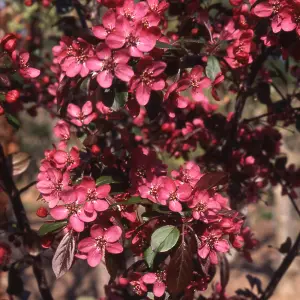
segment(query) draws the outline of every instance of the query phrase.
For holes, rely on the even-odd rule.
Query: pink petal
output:
[[[143,83],[140,83],[137,88],[136,91],[136,98],[137,100],[140,105],[146,105],[149,101],[150,97],[151,89]]]
[[[117,51],[114,54],[114,59],[115,63],[120,64],[127,64],[130,58],[130,56],[127,50],[125,49]]]
[[[218,257],[216,252],[212,250],[212,252],[211,250],[209,254],[210,262],[213,264],[218,264]]]
[[[201,258],[205,259],[208,255],[210,253],[210,249],[209,245],[205,243],[202,247],[198,249],[198,254]]]
[[[152,90],[159,91],[164,89],[165,85],[165,80],[163,79],[157,79],[159,80],[155,80],[152,84]]]
[[[83,124],[87,125],[95,119],[97,118],[97,113],[93,113],[91,114],[86,117],[85,118],[83,122]]]
[[[111,29],[115,27],[116,23],[116,15],[114,11],[115,10],[109,9],[104,15],[102,19],[102,23],[105,27],[106,28]]]
[[[74,118],[78,118],[81,112],[81,110],[78,106],[73,104],[69,104],[67,110],[68,114],[72,117]]]
[[[51,194],[53,190],[53,186],[51,182],[47,181],[42,180],[44,181],[39,181],[36,186],[39,192],[43,194]]]
[[[96,188],[97,194],[98,194],[98,198],[103,199],[108,196],[109,193],[111,189],[111,186],[109,184],[106,184],[102,185]]]
[[[154,62],[152,67],[151,70],[153,72],[152,76],[155,77],[156,77],[164,72],[164,71],[166,67],[167,66],[165,62],[159,61],[158,62]]]
[[[164,188],[168,190],[170,192],[168,193],[173,193],[175,192],[177,188],[175,182],[171,179],[167,177],[168,178],[164,178],[163,180],[163,184]]]
[[[230,247],[228,241],[223,239],[222,239],[218,240],[218,241],[214,243],[214,248],[219,252],[228,252]]]
[[[92,104],[92,102],[91,101],[87,101],[83,106],[82,108],[82,112],[84,116],[87,116],[91,114],[93,109]]]
[[[113,243],[117,241],[121,237],[122,233],[122,229],[118,226],[112,226],[105,231],[104,236],[105,240],[110,243]]]
[[[172,200],[170,201],[169,202],[169,209],[174,212],[181,212],[182,210],[182,206],[180,202],[176,200]]]
[[[135,11],[134,9],[135,14],[135,18],[139,20],[141,19],[147,14],[148,10],[148,6],[146,2],[143,1],[138,3],[135,6]]]
[[[139,44],[138,42],[137,47],[140,51],[144,52],[148,52],[152,50],[155,46],[156,42],[156,39],[154,35],[146,33],[142,33],[139,37]]]
[[[123,47],[125,43],[125,37],[124,33],[123,33],[119,31],[116,31],[108,35],[105,41],[108,46],[112,49],[117,49]]]
[[[93,213],[94,209],[94,206],[92,202],[89,201],[84,204],[84,209],[86,212]]]
[[[64,206],[57,206],[53,208],[50,211],[50,215],[56,220],[62,220],[67,218],[69,213],[69,210]]]
[[[78,211],[77,216],[78,214],[79,219],[84,222],[87,223],[94,221],[97,217],[97,213],[94,209],[93,212],[88,212],[84,210],[81,211]]]
[[[118,64],[115,68],[115,73],[116,77],[123,81],[127,82],[131,81],[130,80],[134,75],[134,73],[131,67],[125,64]]]
[[[192,192],[192,189],[189,184],[183,184],[179,186],[177,192],[178,197],[181,201],[188,200],[188,199],[190,196]]]
[[[156,282],[154,283],[153,292],[156,297],[160,297],[165,293],[166,287],[164,283],[162,282]]]
[[[144,56],[142,52],[136,47],[135,46],[131,46],[130,48],[129,46],[129,52],[130,56],[135,57],[142,57]]]
[[[190,73],[190,76],[195,78],[199,80],[202,76],[203,72],[203,67],[198,65],[194,67],[193,67]]]
[[[82,232],[84,229],[84,222],[80,220],[78,216],[76,215],[78,214],[74,214],[70,216],[69,222],[73,229],[78,232]]]
[[[106,29],[102,26],[94,26],[92,29],[93,32],[96,37],[100,39],[105,39],[107,35],[107,33]]]
[[[88,70],[99,71],[103,66],[103,62],[96,58],[89,58],[86,63],[88,68],[90,69]]]
[[[95,248],[96,244],[95,240],[93,238],[89,237],[87,238],[85,238],[78,243],[78,250],[82,252],[86,253],[90,251]]]
[[[152,272],[148,273],[143,276],[142,275],[142,280],[147,284],[154,284],[154,283],[157,279],[157,277],[155,273],[150,273]]]
[[[74,77],[80,73],[82,66],[80,63],[75,62],[71,64],[68,68],[66,72],[66,74],[67,76],[72,78],[73,77]]]
[[[112,73],[109,71],[105,70],[105,71],[100,72],[97,77],[97,81],[101,87],[105,88],[109,88],[112,85],[113,77]]]
[[[267,1],[257,4],[252,10],[255,15],[259,17],[270,17],[273,12],[272,4],[271,6]]]
[[[35,78],[39,76],[40,74],[40,70],[30,67],[28,67],[24,70],[26,70],[26,74],[31,78]]]
[[[68,157],[68,153],[67,153],[64,151],[59,150],[57,151],[56,151],[53,157],[56,163],[61,164],[66,164]]]
[[[96,249],[88,252],[87,260],[88,264],[92,267],[95,267],[100,263],[102,258],[102,254],[100,250],[98,249]]]
[[[104,229],[98,224],[96,224],[92,226],[90,232],[91,237],[96,238],[100,238],[104,236]]]
[[[96,50],[96,54],[98,58],[102,60],[106,60],[110,58],[112,54],[112,53],[111,49],[104,44],[101,44]]]
[[[117,254],[122,253],[123,251],[123,246],[119,243],[107,243],[106,247],[106,251],[110,253]]]
[[[108,209],[109,205],[105,200],[97,200],[93,202],[94,206],[94,208],[95,210],[100,212],[104,211]]]

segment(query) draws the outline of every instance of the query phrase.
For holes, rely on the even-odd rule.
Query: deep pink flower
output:
[[[169,5],[168,1],[164,0],[147,0],[147,2],[151,11],[160,15],[161,15],[168,9]]]
[[[282,17],[281,28],[284,31],[288,32],[293,30],[296,29],[297,34],[300,35],[300,6],[298,2],[298,7],[296,4],[293,8],[293,6],[290,8],[284,8],[280,15]]]
[[[19,71],[22,77],[27,78],[25,79],[35,78],[39,76],[40,74],[40,70],[30,67],[28,63],[30,57],[28,52],[24,52],[19,55],[19,61],[20,67]]]
[[[63,120],[59,120],[55,126],[54,125],[53,131],[56,137],[57,137],[62,140],[66,141],[70,139],[70,125],[64,121]]]
[[[40,172],[38,176],[37,188],[42,195],[45,200],[49,203],[49,207],[51,208],[55,207],[61,198],[62,192],[67,189],[68,189],[70,179],[70,175],[68,171],[63,173],[57,169],[51,168],[44,172]]]
[[[84,177],[81,182],[79,186],[77,188],[78,199],[79,199],[81,203],[84,203],[84,209],[87,213],[91,213],[95,211],[101,212],[107,210],[109,206],[109,205],[105,199],[108,195],[111,189],[110,185],[106,184],[96,187],[95,181],[90,177]]]
[[[166,67],[166,63],[159,61],[153,61],[149,59],[143,59],[145,60],[140,60],[137,66],[137,70],[139,74],[133,77],[131,83],[130,89],[133,93],[135,90],[136,99],[140,105],[146,105],[149,101],[152,90],[157,91],[162,90],[165,86],[165,80],[160,76],[164,71]]]
[[[155,177],[150,181],[145,182],[145,184],[138,187],[138,190],[142,198],[146,198],[155,203],[157,203],[157,199],[158,191],[161,186],[163,183],[163,177]]]
[[[71,117],[71,122],[77,126],[82,127],[80,126],[87,125],[94,120],[97,116],[97,114],[93,112],[92,104],[91,101],[87,101],[83,106],[81,110],[77,105],[72,104],[72,103],[68,105],[67,111],[68,113]]]
[[[182,210],[182,206],[180,202],[186,202],[190,200],[191,192],[192,194],[192,189],[189,184],[183,183],[185,184],[180,184],[177,186],[175,181],[171,179],[166,177],[163,182],[163,187],[159,188],[158,193],[158,197],[157,195],[158,202],[164,205],[168,204],[169,209],[172,211],[177,212],[181,212]]]
[[[173,170],[171,173],[172,177],[173,177],[186,183],[189,183],[193,188],[199,180],[204,174],[201,173],[200,168],[195,162],[191,161],[188,161],[190,162],[186,162],[183,166],[180,167],[179,171]]]
[[[221,209],[221,205],[216,201],[212,198],[209,195],[206,191],[201,191],[196,193],[191,201],[188,205],[192,210],[193,219],[200,220],[205,223],[208,223],[216,220],[217,218],[217,211]]]
[[[212,264],[217,264],[218,262],[217,252],[219,252],[223,253],[228,252],[230,247],[228,241],[224,239],[222,239],[222,231],[218,229],[212,229],[210,230],[206,230],[200,238],[201,242],[200,248],[198,250],[198,254],[202,259],[206,259],[208,256]]]
[[[102,21],[102,25],[92,27],[92,30],[95,36],[98,38],[103,40],[106,39],[107,35],[111,33],[115,28],[116,24],[116,14],[113,9],[108,9],[103,16]]]
[[[93,56],[93,53],[91,45],[84,40],[80,38],[77,38],[79,39],[73,41],[71,46],[67,47],[66,54],[64,50],[62,54],[66,55],[61,61],[61,66],[63,71],[65,71],[67,76],[72,78],[79,74],[80,74],[81,77],[86,77],[90,71],[87,66],[86,62],[89,57]]]
[[[58,169],[62,169],[65,168],[68,170],[72,170],[76,168],[79,165],[80,161],[79,154],[79,150],[76,146],[72,147],[69,153],[65,151],[61,150],[57,150],[54,154],[53,158],[55,162]]]
[[[127,65],[130,58],[128,51],[124,50],[120,50],[113,53],[111,49],[106,46],[102,44],[96,49],[96,53],[97,57],[89,58],[87,62],[88,69],[95,71],[99,71],[97,77],[97,81],[101,87],[106,88],[111,87],[113,80],[114,75],[121,80],[127,82],[129,82],[132,77],[134,73],[131,67]]]
[[[166,271],[159,271],[155,273],[150,272],[144,275],[143,274],[142,280],[147,284],[154,284],[153,288],[153,292],[156,297],[160,297],[165,293],[166,287],[165,283],[164,283],[166,279]]]
[[[205,98],[203,89],[211,86],[211,82],[209,78],[205,77],[203,74],[203,67],[201,66],[197,66],[193,67],[190,73],[188,78],[190,82],[190,85],[192,89],[191,92],[192,96],[195,101],[203,101]]]
[[[141,20],[147,13],[149,8],[148,7],[147,3],[143,1],[137,3],[136,4],[134,0],[125,0],[123,6],[116,9],[118,15],[121,15],[130,21],[136,22],[137,21]]]
[[[91,212],[87,212],[83,210],[84,205],[84,201],[78,196],[76,189],[71,190],[66,192],[62,194],[62,198],[65,203],[64,205],[59,205],[55,207],[50,210],[50,215],[56,220],[61,220],[68,219],[70,226],[76,231],[81,233],[84,229],[84,223],[92,222],[96,219],[97,215],[96,211]]]
[[[152,50],[155,46],[158,37],[157,36],[156,30],[154,31],[150,28],[146,29],[141,25],[131,25],[129,21],[125,18],[120,15],[117,19],[116,27],[114,31],[107,36],[106,40],[106,44],[112,49],[116,49],[124,47],[128,48],[130,56],[137,57],[143,57],[143,52],[148,52]]]
[[[115,206],[112,208],[116,211],[120,212],[121,216],[125,218],[131,222],[135,222],[137,218],[136,208],[135,205],[124,205],[120,204]],[[130,199],[131,195],[128,193],[123,193],[115,196],[114,199],[116,200],[116,204],[119,202],[127,201]]]
[[[87,261],[90,266],[93,267],[97,266],[100,262],[106,251],[110,253],[117,254],[122,253],[123,249],[122,245],[118,242],[117,242],[120,238],[122,234],[122,229],[118,226],[112,226],[105,230],[100,225],[96,224],[91,227],[90,233],[91,237],[86,238],[80,241],[78,245],[78,249],[79,251],[87,254]]]

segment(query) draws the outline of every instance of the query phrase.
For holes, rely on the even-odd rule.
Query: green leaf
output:
[[[43,236],[47,234],[58,230],[64,227],[68,224],[68,222],[64,220],[65,221],[61,221],[50,223],[44,223],[40,228],[38,231],[38,234],[41,236]]]
[[[121,109],[126,103],[128,93],[126,92],[121,92],[119,93],[115,93],[115,97],[113,102],[111,108],[113,111],[117,111]]]
[[[16,129],[19,129],[20,127],[20,121],[14,116],[10,114],[6,113],[6,115],[5,115],[8,122],[8,123]]]
[[[157,252],[153,251],[151,247],[151,246],[147,248],[144,252],[144,258],[147,263],[148,267],[151,268],[152,268],[154,260],[155,257]]]
[[[155,230],[151,237],[151,247],[153,251],[161,252],[165,252],[168,251],[173,248],[176,244],[179,238],[180,234],[179,230],[174,226],[170,225],[166,225]]]
[[[166,49],[175,49],[175,47],[173,45],[159,41],[156,42],[156,46],[157,48]]]
[[[214,81],[216,77],[221,71],[221,70],[218,59],[214,56],[209,56],[208,59],[206,69],[205,69],[207,77],[208,77],[213,81]]]
[[[118,181],[113,179],[112,176],[103,176],[99,177],[96,181],[96,184],[97,186],[106,184],[119,183],[121,182]]]

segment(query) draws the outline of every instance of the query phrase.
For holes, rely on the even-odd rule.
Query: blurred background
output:
[[[294,240],[299,230],[300,225],[288,198],[281,195],[281,187],[277,186],[266,191],[259,203],[249,205],[246,211],[248,218],[248,223],[260,243],[259,247],[252,253],[253,263],[249,263],[242,257],[233,253],[228,256],[232,266],[228,288],[228,295],[232,295],[239,288],[251,288],[248,275],[259,278],[265,287],[274,271],[280,264],[284,256],[277,250],[284,241],[289,237]],[[21,151],[29,154],[31,158],[29,167],[26,172],[15,178],[18,188],[23,187],[35,180],[40,162],[46,149],[51,147],[53,141],[52,128],[55,121],[46,111],[39,109],[37,117],[33,118],[26,113],[20,114],[21,128],[17,132],[9,125],[4,117],[0,115],[0,141],[7,155]],[[51,53],[51,47],[56,43],[55,38],[61,34],[55,9],[43,8],[36,5],[29,7],[25,6],[22,1],[8,1],[0,0],[0,39],[5,33],[16,32],[25,37],[30,31],[30,25],[36,19],[40,20],[37,30],[42,30],[44,35],[43,48],[47,52]],[[51,262],[52,250],[47,250],[45,260],[48,278],[52,291],[54,299],[74,299],[87,300],[98,299],[104,295],[103,285],[107,280],[107,274],[103,265],[93,269],[89,268],[85,261],[78,261],[68,273],[57,281],[51,269]],[[272,299],[276,300],[295,299],[300,299],[300,258],[297,258],[292,265],[279,285]],[[289,163],[300,165],[299,151],[300,147],[300,137],[296,132],[295,128],[278,128],[284,137],[281,151],[287,154]],[[33,228],[38,230],[42,221],[34,214],[41,204],[38,200],[39,194],[34,185],[21,196],[31,223]],[[31,292],[28,299],[33,300],[41,299],[30,267],[24,271],[25,289]],[[244,117],[251,117],[265,113],[264,108],[255,103],[256,110],[254,112],[251,101],[247,101]],[[7,273],[0,273],[0,300],[12,299],[6,295],[7,281]],[[224,90],[222,102],[219,109],[225,113],[232,110],[233,102]],[[171,159],[164,155],[171,168],[175,168],[182,164],[181,160]],[[1,210],[8,206],[6,195],[0,192],[0,204]],[[70,12],[67,16],[76,19],[74,13]],[[17,250],[14,256],[22,255]],[[219,280],[216,275],[214,281]],[[208,290],[203,294],[209,294]]]

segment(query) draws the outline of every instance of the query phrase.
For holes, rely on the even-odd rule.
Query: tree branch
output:
[[[0,168],[1,172],[0,175],[0,179],[3,183],[3,187],[5,191],[8,195],[10,199],[14,213],[16,217],[18,226],[19,229],[22,233],[24,244],[26,243],[26,236],[35,235],[31,228],[22,202],[20,197],[20,193],[16,187],[8,168],[2,145],[0,143]],[[41,294],[43,300],[53,300],[50,290],[48,286],[45,274],[40,255],[36,256],[31,256],[33,260],[33,268],[34,274],[38,284],[39,290]]]
[[[284,275],[295,258],[299,253],[300,243],[300,232],[294,244],[288,253],[285,257],[278,269],[274,273],[272,278],[265,290],[259,299],[260,300],[265,300],[270,298],[273,294],[281,279]]]

